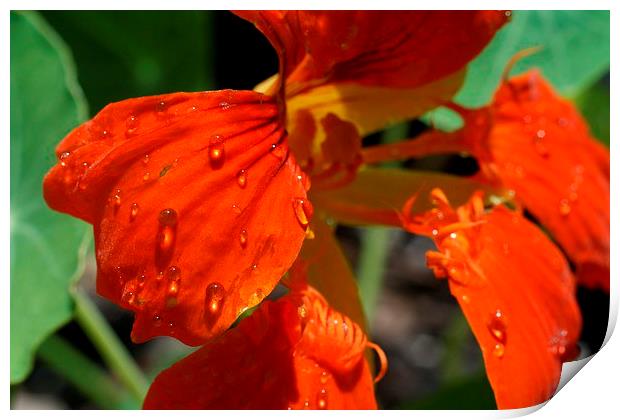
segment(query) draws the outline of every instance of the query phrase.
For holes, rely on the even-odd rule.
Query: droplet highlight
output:
[[[246,229],[242,229],[240,233],[239,240],[240,244],[242,248],[246,248],[248,240],[248,233]]]
[[[218,316],[221,312],[223,306],[223,302],[225,297],[225,288],[219,283],[215,282],[208,285],[205,291],[205,321],[212,322],[214,316]]]
[[[243,169],[239,171],[236,176],[237,178],[237,182],[239,186],[239,187],[244,188],[247,186],[247,171],[244,169]]]
[[[225,152],[224,143],[222,137],[217,135],[212,138],[208,147],[208,155],[210,164],[214,169],[218,169],[222,167],[225,159]]]
[[[134,221],[138,214],[139,210],[139,205],[135,202],[131,204],[130,215],[130,221]]]
[[[489,331],[495,340],[499,341],[501,344],[505,344],[507,340],[506,325],[503,313],[498,308],[491,317],[488,326]]]

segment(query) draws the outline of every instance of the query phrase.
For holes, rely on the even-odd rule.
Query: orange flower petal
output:
[[[97,289],[99,293],[137,314],[131,338],[139,343],[159,334],[173,336],[190,345],[198,345],[228,328],[245,308],[259,303],[273,288],[298,255],[312,211],[303,183],[303,176],[288,149],[274,99],[252,92],[219,91],[193,94],[181,93],[128,100],[109,105],[90,121],[75,129],[58,146],[59,163],[51,169],[44,181],[44,195],[50,207],[80,218],[94,225],[98,268]]]
[[[416,87],[439,79],[460,69],[480,51],[507,20],[506,14],[501,11],[241,11],[238,15],[254,23],[270,41],[280,56],[281,73],[285,75],[288,92],[297,92],[315,83],[352,82],[365,85],[404,88]]]
[[[516,197],[552,234],[577,266],[579,283],[609,291],[610,204],[609,151],[590,135],[587,124],[571,103],[559,97],[538,71],[534,70],[509,80],[500,87],[490,108],[466,113],[467,122],[464,134],[464,141],[479,160],[486,176],[515,191]],[[481,137],[476,122],[489,124],[488,137]]]
[[[438,250],[427,253],[427,263],[438,277],[448,277],[451,292],[457,299],[482,350],[487,373],[500,409],[527,407],[544,402],[554,394],[559,381],[562,362],[574,356],[581,327],[581,318],[574,294],[575,282],[568,265],[562,254],[538,228],[519,214],[499,206],[485,213],[480,194],[474,195],[468,204],[453,210],[440,190],[431,193],[438,208],[415,218],[405,214],[405,227],[410,231],[428,235],[434,239]]]
[[[264,302],[256,311],[237,326],[163,372],[155,379],[145,400],[144,408],[153,409],[376,409],[372,375],[362,354],[368,343],[357,325],[330,308],[322,297],[311,288],[298,292],[293,292],[277,301]]]

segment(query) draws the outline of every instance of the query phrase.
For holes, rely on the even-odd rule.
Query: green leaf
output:
[[[610,59],[610,11],[514,11],[510,22],[501,29],[492,41],[485,49],[469,66],[464,85],[456,96],[456,102],[469,106],[480,106],[489,102],[500,81],[501,76],[511,58],[518,52],[526,48],[540,46],[542,50],[518,61],[509,74],[518,74],[532,67],[538,67],[562,95],[573,97],[602,77],[609,67]]]
[[[74,127],[86,117],[87,112],[68,52],[58,37],[36,13],[11,13],[10,22],[11,62],[10,77],[11,95],[10,112],[11,116],[10,145],[11,222],[10,343],[11,384],[24,380],[31,369],[34,352],[47,336],[72,317],[73,305],[68,289],[82,270],[81,261],[88,244],[87,225],[73,218],[53,212],[46,205],[42,196],[42,178],[55,161],[54,149],[57,143]]]
[[[576,99],[576,103],[581,112],[588,122],[593,136],[608,147],[610,144],[610,94],[609,89],[599,84],[597,84],[582,92]]]
[[[519,10],[513,12],[512,20],[499,31],[492,41],[477,58],[469,64],[464,84],[454,99],[457,103],[469,107],[478,107],[489,103],[498,87],[503,73],[512,57],[517,53],[529,47],[543,47],[540,51],[519,60],[510,71],[510,75],[518,74],[534,67],[541,69],[543,74],[564,97],[576,97],[602,77],[609,70],[610,56],[610,16],[608,11],[533,11]],[[453,131],[462,127],[463,122],[459,116],[446,108],[438,108],[424,115],[423,120],[444,131]]]
[[[47,11],[44,16],[70,47],[77,64],[79,80],[85,92],[92,111],[97,112],[108,103],[130,98],[179,91],[199,91],[214,88],[214,77],[212,71],[213,42],[211,32],[212,12],[178,11]]]

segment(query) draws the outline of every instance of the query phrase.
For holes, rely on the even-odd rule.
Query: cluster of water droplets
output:
[[[504,315],[500,309],[497,309],[491,316],[489,321],[487,325],[489,331],[492,337],[495,341],[495,344],[492,350],[492,354],[497,358],[501,358],[504,356],[507,339],[506,321]]]

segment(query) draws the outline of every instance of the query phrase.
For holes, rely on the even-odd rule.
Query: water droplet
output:
[[[143,182],[147,182],[149,180],[150,176],[150,172],[146,172],[143,176]]]
[[[248,233],[246,229],[242,229],[240,233],[239,239],[241,247],[244,248],[247,246],[248,237]]]
[[[205,291],[205,321],[211,321],[213,316],[217,316],[221,312],[225,295],[225,288],[219,283],[215,282],[208,285]]]
[[[160,212],[159,219],[160,225],[158,235],[158,250],[157,259],[159,266],[165,265],[167,260],[171,257],[171,253],[175,239],[176,226],[178,217],[176,211],[172,209],[165,209]]]
[[[219,103],[220,108],[224,110],[227,110],[231,108],[231,104],[225,101],[223,101]]]
[[[279,159],[282,159],[286,157],[286,151],[284,147],[282,145],[273,143],[275,144],[271,144],[270,151],[273,156]]]
[[[495,357],[502,358],[504,354],[505,350],[505,346],[501,343],[496,343],[493,349],[493,354]]]
[[[167,109],[167,105],[166,102],[162,100],[157,103],[155,107],[156,112],[162,114],[160,113],[164,113]]]
[[[327,390],[323,388],[319,392],[317,396],[317,408],[322,410],[327,409],[327,404],[328,406],[327,399]]]
[[[135,115],[131,115],[127,118],[126,123],[126,128],[125,135],[126,137],[130,137],[136,134],[136,131],[138,127],[138,120],[136,116]]]
[[[503,314],[498,308],[492,316],[488,324],[488,328],[492,335],[495,339],[505,345],[507,338],[506,331],[506,327]]]
[[[136,217],[139,211],[139,205],[135,202],[131,204],[130,215],[130,221],[133,221]]]
[[[174,266],[172,266],[168,268],[166,275],[168,281],[172,283],[176,283],[180,280],[181,276],[181,271],[178,267]],[[174,290],[170,289],[169,290],[175,293],[178,292],[178,288]]]
[[[111,135],[110,131],[106,129],[102,129],[99,134],[100,139],[105,139],[111,136]]]
[[[328,381],[329,373],[326,371],[322,371],[320,379],[321,384],[325,385]]]
[[[305,400],[303,405],[304,409],[308,409],[309,407],[309,400],[305,399],[307,400]]]
[[[470,301],[470,297],[467,295],[462,295],[461,298],[462,302],[465,303],[469,303]]]
[[[161,316],[159,314],[155,314],[153,317],[153,322],[155,327],[157,327],[161,326]]]
[[[457,233],[455,232],[451,232],[453,233],[449,233],[451,234],[449,235],[451,239],[456,239],[457,237]]]
[[[67,163],[66,160],[70,157],[71,153],[72,152],[66,151],[62,153],[61,153],[59,157],[60,164],[62,167],[66,167]]]
[[[308,201],[301,198],[293,198],[293,208],[297,219],[299,223],[304,229],[308,226],[312,211],[310,205]]]
[[[215,169],[219,168],[224,164],[225,154],[224,143],[221,136],[217,135],[211,139],[208,149],[209,161],[211,166]]]
[[[432,233],[433,236],[437,236],[439,232],[437,229],[432,229],[431,233]]]
[[[237,173],[237,181],[238,185],[242,188],[245,188],[247,184],[247,172],[244,168]]]
[[[121,205],[121,191],[120,189],[116,189],[113,196],[112,197],[112,201],[114,208],[114,212],[116,213],[120,207]]]
[[[241,212],[242,212],[240,208],[237,204],[233,204],[232,207],[233,211],[237,214],[241,214]]]
[[[169,208],[161,211],[159,217],[159,222],[161,225],[168,226],[172,226],[176,225],[178,220],[178,216],[175,210],[173,209]]]
[[[143,158],[142,160],[143,164],[147,165],[150,159],[150,157],[147,153]]]
[[[559,211],[561,215],[565,217],[569,215],[571,211],[571,207],[568,199],[562,199],[560,202],[559,207]]]
[[[125,304],[130,306],[134,305],[136,300],[137,296],[141,289],[141,285],[138,280],[134,279],[126,282],[123,287],[123,290],[121,296],[121,302]]]

